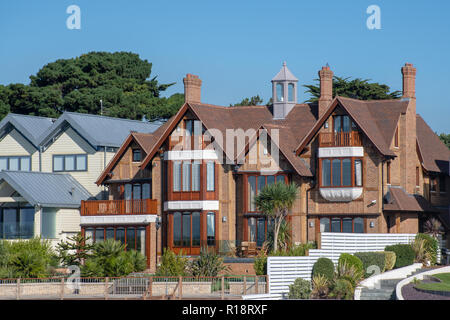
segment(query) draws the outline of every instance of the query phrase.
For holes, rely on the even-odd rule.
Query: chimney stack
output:
[[[200,103],[201,101],[201,86],[202,82],[197,75],[189,74],[187,74],[185,78],[183,80],[184,84],[184,88],[185,102],[190,103]]]
[[[318,103],[318,118],[326,111],[326,109],[332,100],[333,80],[333,73],[327,63],[327,66],[322,67],[322,69],[318,72],[320,80],[320,97]]]
[[[416,70],[411,63],[405,63],[405,66],[401,69],[403,77],[403,98],[415,98],[415,86]]]

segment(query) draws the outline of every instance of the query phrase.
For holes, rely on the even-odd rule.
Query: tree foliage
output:
[[[450,134],[440,133],[442,134],[438,135],[441,141],[450,149]],[[1,112],[1,104],[0,106],[0,114]]]
[[[152,63],[139,58],[139,55],[129,52],[91,52],[75,58],[57,60],[42,67],[36,74],[30,76],[31,84],[10,84],[6,86],[0,86],[0,120],[9,112],[50,117],[58,117],[63,111],[68,111],[93,114],[101,114],[101,99],[103,104],[103,115],[140,120],[144,117],[148,120],[167,119],[178,111],[184,101],[183,94],[176,94],[168,98],[162,98],[159,94],[173,84],[161,84],[157,81],[156,76],[151,77]]]
[[[369,83],[370,79],[364,79],[356,78],[350,81],[350,77],[345,78],[334,76],[333,79],[333,98],[337,95],[361,100],[370,100],[393,99],[397,99],[401,97],[401,91],[396,91],[390,92],[390,87],[384,84],[374,83]],[[317,102],[320,96],[320,79],[314,79],[319,84],[315,85],[303,85],[308,89],[304,92],[310,93],[311,98],[305,102]]]
[[[81,266],[87,258],[91,257],[92,253],[93,245],[88,242],[89,238],[85,238],[81,233],[77,233],[77,234],[70,237],[66,240],[61,240],[57,245],[56,250],[61,261],[64,266],[68,267],[74,265]]]
[[[251,106],[262,105],[263,103],[263,99],[258,95],[248,98],[248,97],[243,99],[242,101],[236,104],[230,104],[230,106]]]

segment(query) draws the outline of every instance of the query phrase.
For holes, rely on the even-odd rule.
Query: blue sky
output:
[[[132,51],[154,64],[152,72],[162,83],[177,82],[164,95],[183,91],[182,77],[187,73],[198,74],[203,81],[202,102],[223,105],[239,102],[242,98],[258,94],[267,101],[271,94],[270,80],[280,69],[283,61],[287,61],[288,68],[299,78],[300,85],[312,83],[321,67],[328,63],[337,76],[366,78],[389,85],[392,90],[401,90],[401,67],[407,61],[417,66],[417,110],[435,131],[449,133],[450,105],[450,21],[448,17],[450,10],[450,1],[408,1],[354,0],[288,1],[240,0],[219,1],[207,0],[183,1],[138,1],[70,0],[38,1],[10,0],[0,2],[0,84],[17,83],[29,83],[29,76],[36,73],[42,66],[59,58],[71,58],[90,51]],[[81,8],[81,30],[69,30],[66,26],[66,8],[73,3]],[[374,4],[381,8],[381,30],[370,30],[366,27],[367,7]],[[299,101],[305,101],[308,97],[299,85]]]

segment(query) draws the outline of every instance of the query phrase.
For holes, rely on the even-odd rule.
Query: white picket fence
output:
[[[307,280],[311,280],[312,269],[315,262],[321,257],[325,257],[331,259],[336,265],[339,257],[342,253],[346,253],[384,251],[385,247],[389,245],[400,244],[410,244],[414,239],[416,234],[387,234],[327,233],[321,233],[321,249],[313,249],[309,250],[309,256],[297,257],[268,257],[267,264],[267,270],[269,278],[269,293],[272,295],[286,295],[289,291],[289,285],[293,283],[299,277]],[[440,247],[437,254],[440,262]]]

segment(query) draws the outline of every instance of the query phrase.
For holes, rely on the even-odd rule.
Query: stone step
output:
[[[379,289],[369,289],[371,290],[363,289],[361,292],[361,294],[366,294],[364,293],[371,294],[375,294],[379,293],[384,294],[392,293],[393,291],[393,289],[388,289],[383,288]]]

